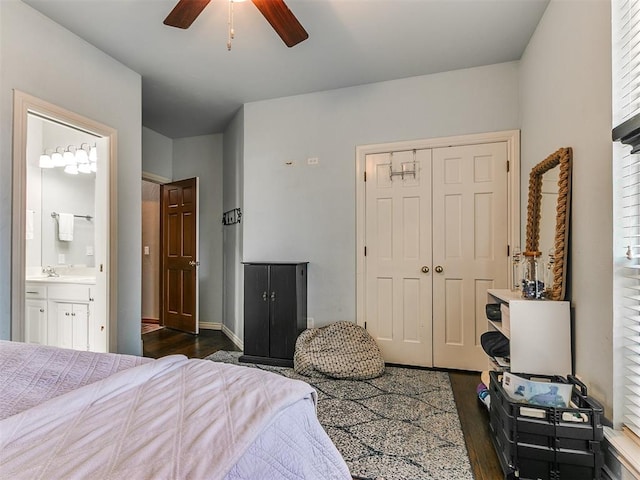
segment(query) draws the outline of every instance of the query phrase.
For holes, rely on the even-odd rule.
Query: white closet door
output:
[[[432,366],[431,283],[431,150],[424,150],[366,155],[367,180],[366,185],[366,318],[367,328],[381,349],[385,362],[425,366]],[[404,170],[404,175],[389,175]],[[428,273],[423,272],[422,267],[430,268]]]
[[[473,370],[483,370],[486,366],[486,357],[480,345],[480,336],[486,329],[487,323],[485,314],[486,292],[488,288],[504,288],[508,281],[508,251],[507,145],[504,142],[433,149],[433,267],[433,364],[437,367]]]

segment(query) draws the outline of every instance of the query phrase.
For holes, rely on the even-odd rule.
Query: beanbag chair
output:
[[[378,377],[384,372],[385,365],[380,350],[375,341],[365,329],[352,322],[342,321],[319,328],[307,329],[297,338],[294,356],[294,370],[299,374],[311,377],[325,377],[360,380]]]

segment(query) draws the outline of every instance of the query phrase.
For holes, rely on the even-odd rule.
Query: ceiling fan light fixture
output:
[[[251,0],[287,46],[292,47],[307,39],[309,35],[283,0]],[[166,25],[183,29],[188,29],[211,0],[180,0],[163,22]],[[233,26],[233,3],[245,0],[229,0],[229,24],[227,48],[231,50],[231,41],[234,35]]]

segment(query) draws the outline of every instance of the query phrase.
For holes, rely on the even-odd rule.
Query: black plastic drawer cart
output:
[[[572,401],[578,408],[558,408],[541,406],[512,401],[502,388],[500,372],[491,371],[490,376],[490,424],[492,439],[506,479],[549,480],[600,479],[604,458],[601,446],[603,435],[603,408],[599,403],[588,396],[586,386],[572,375],[568,377],[516,374],[521,377],[534,380],[545,379],[559,383],[569,383],[573,384]]]

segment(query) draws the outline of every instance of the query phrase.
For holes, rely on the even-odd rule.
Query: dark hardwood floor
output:
[[[480,382],[480,374],[472,372],[450,371],[449,375],[459,416],[463,431],[471,465],[474,473],[475,480],[494,480],[503,479],[504,477],[499,461],[489,435],[489,413],[485,406],[479,401],[476,395],[476,388]]]
[[[225,334],[218,330],[201,330],[198,335],[194,335],[173,330],[166,328],[161,329],[148,333],[142,334],[143,344],[143,356],[153,358],[157,358],[168,355],[175,354],[182,354],[190,358],[203,358],[219,350],[234,351],[239,350]]]
[[[480,381],[479,373],[452,371],[449,374],[471,464],[474,474],[475,480],[496,480],[504,478],[499,462],[489,436],[489,424],[488,411],[478,400],[476,394],[476,388]],[[201,330],[198,336],[163,328],[143,335],[143,353],[145,357],[157,358],[172,354],[183,354],[190,358],[203,358],[219,350],[238,351],[237,347],[221,331],[213,330]]]

